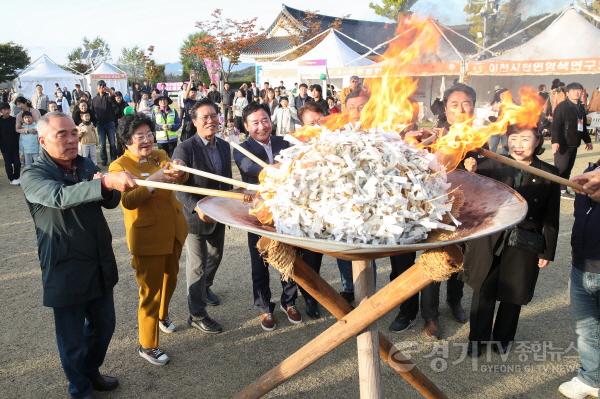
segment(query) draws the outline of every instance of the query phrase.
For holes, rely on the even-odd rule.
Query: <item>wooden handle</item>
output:
[[[231,147],[232,147],[243,154],[254,162],[261,166],[261,167],[266,168],[270,166],[268,163],[266,163],[255,155],[250,152],[236,143],[230,141],[229,143]]]
[[[486,149],[482,149],[482,148],[477,151],[488,158],[493,159],[499,162],[512,167],[523,170],[527,172],[545,179],[559,184],[565,186],[570,187],[577,191],[583,192],[583,187],[575,182],[569,180],[545,171],[531,166],[523,164],[507,157],[498,154]]]
[[[137,179],[135,179],[136,185],[160,189],[184,192],[200,195],[217,197],[228,198],[245,201],[249,196],[246,194],[220,190],[216,190],[196,187],[183,185]]]
[[[210,179],[232,185],[233,186],[242,188],[253,191],[260,191],[261,186],[244,182],[234,179],[229,178],[204,171],[177,164],[171,164],[171,167],[178,170]]]

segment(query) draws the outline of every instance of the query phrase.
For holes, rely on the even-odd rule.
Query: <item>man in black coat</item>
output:
[[[19,154],[19,133],[16,132],[16,118],[10,115],[10,105],[5,102],[0,104],[0,148],[4,161],[7,177],[11,185],[20,185],[20,180],[19,182],[21,164]]]
[[[310,98],[308,95],[308,87],[306,83],[301,83],[298,90],[298,94],[294,99],[294,105],[297,110],[300,110],[306,103],[306,102],[310,100]],[[323,115],[325,115],[325,112],[323,112]]]
[[[91,106],[97,121],[96,125],[100,144],[100,150],[101,164],[104,166],[108,165],[108,161],[106,149],[106,140],[108,139],[109,145],[109,149],[111,161],[115,160],[117,157],[116,138],[115,111],[116,106],[114,98],[109,92],[104,81],[100,80],[97,86],[97,95],[92,99]]]
[[[566,86],[566,93],[567,99],[559,104],[555,109],[551,128],[552,140],[552,149],[554,156],[554,165],[558,168],[560,176],[567,179],[569,178],[575,162],[578,148],[583,140],[588,151],[592,150],[593,146],[586,125],[586,112],[584,107],[580,100],[583,92],[583,86],[578,83],[572,83]],[[568,193],[565,186],[561,186],[561,195],[566,198],[570,199],[574,199],[573,194]]]
[[[227,81],[224,85],[222,100],[223,110],[224,115],[225,123],[233,118],[232,106],[234,101],[235,95],[235,90],[230,88],[230,85]]]
[[[133,177],[126,172],[99,175],[97,167],[88,159],[78,156],[78,130],[71,118],[64,113],[52,112],[39,119],[37,126],[42,152],[39,159],[23,171],[21,183],[36,229],[40,265],[42,270],[43,292],[43,305],[53,308],[56,336],[62,366],[69,381],[69,392],[73,398],[93,398],[92,390],[104,391],[115,389],[118,385],[117,378],[100,375],[99,368],[102,364],[115,327],[115,315],[113,299],[113,288],[118,280],[117,266],[111,243],[113,238],[101,208],[112,209],[119,205],[121,191],[135,187]]]
[[[268,164],[273,164],[275,156],[282,150],[289,147],[289,143],[279,136],[271,136],[272,127],[270,114],[267,106],[253,102],[244,109],[243,116],[244,125],[249,134],[250,138],[244,142],[242,146]],[[261,313],[261,327],[266,331],[273,331],[276,327],[276,321],[273,315],[275,305],[271,300],[270,282],[268,266],[259,254],[256,245],[260,237],[248,232],[248,245],[251,259],[254,305]],[[300,323],[302,318],[295,306],[295,301],[297,297],[297,286],[293,281],[281,282],[283,290],[281,297],[281,308],[286,314],[289,321],[294,324]],[[234,158],[244,182],[257,184],[262,167],[238,151],[234,151]]]
[[[188,294],[187,293],[189,313],[188,325],[206,333],[222,333],[222,326],[210,317],[205,309],[207,305],[216,306],[220,304],[219,298],[211,290],[214,278],[223,256],[225,226],[211,219],[200,212],[196,205],[203,196],[189,193],[177,192],[176,196],[183,205],[184,213],[188,226],[188,235],[186,239],[186,274]],[[215,136],[219,128],[218,107],[207,98],[203,98],[191,108],[190,117],[197,131],[195,135],[179,144],[175,150],[172,158],[180,160],[189,167],[231,178],[231,154],[229,145],[223,140]],[[232,186],[196,175],[191,175],[185,184],[190,186],[220,190],[230,190]]]

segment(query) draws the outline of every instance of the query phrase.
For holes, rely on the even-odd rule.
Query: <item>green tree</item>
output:
[[[506,0],[501,2],[500,0],[469,0],[464,9],[465,13],[468,15],[467,20],[470,25],[470,32],[479,44],[485,44],[490,45],[500,40],[504,37],[512,32],[512,28],[519,25],[522,22],[520,10],[527,4],[522,0]],[[487,23],[484,30],[484,15],[487,15]]]
[[[198,56],[199,55],[190,51],[196,44],[200,40],[201,40],[206,36],[206,32],[197,32],[188,35],[182,46],[180,48],[180,61],[183,66],[182,79],[185,80],[190,76],[190,71],[196,71],[197,77],[201,82],[209,82],[209,76],[203,59]]]
[[[157,64],[152,58],[146,62],[145,67],[145,76],[152,85],[157,83],[166,81],[165,70],[165,64]]]
[[[403,14],[409,13],[411,8],[416,4],[418,0],[382,0],[380,5],[376,3],[370,2],[369,7],[374,10],[376,14],[386,17],[395,21],[398,20],[398,17]]]
[[[77,47],[67,54],[68,63],[67,66],[72,69],[76,70],[81,73],[84,73],[97,66],[90,64],[85,60],[83,59],[83,55],[86,50],[91,50],[102,49],[100,59],[104,59],[110,56],[110,48],[105,40],[99,37],[90,40],[85,36],[82,41],[82,46]]]
[[[23,47],[12,42],[8,42],[6,43],[0,43],[0,82],[2,82],[14,79],[17,75],[16,71],[26,67],[30,62],[30,58],[26,51]]]
[[[118,60],[118,64],[120,68],[127,72],[130,81],[139,83],[144,78],[146,57],[144,51],[138,45],[130,48],[122,48],[121,55]]]

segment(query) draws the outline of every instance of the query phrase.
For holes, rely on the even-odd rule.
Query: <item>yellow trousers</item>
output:
[[[158,322],[168,317],[168,309],[170,300],[176,288],[179,263],[182,247],[180,243],[175,240],[173,253],[165,255],[145,256],[133,256],[132,265],[136,272],[136,278],[139,288],[138,324],[139,328],[139,343],[144,348],[158,348],[159,327]]]

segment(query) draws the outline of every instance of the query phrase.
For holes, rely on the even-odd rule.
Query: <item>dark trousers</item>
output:
[[[440,282],[429,285],[400,305],[400,314],[404,317],[411,320],[415,319],[419,310],[419,299],[420,301],[421,314],[424,320],[436,320],[439,316],[439,298]],[[390,281],[397,277],[413,265],[416,257],[416,253],[408,253],[390,257],[392,269],[390,276]],[[447,282],[447,303],[454,304],[460,303],[463,295],[463,290],[464,284],[454,273]]]
[[[302,258],[305,263],[319,275],[322,262],[323,254],[303,249],[302,252]],[[308,305],[312,304],[316,304],[317,301],[300,286],[297,286],[301,292],[303,297],[304,297],[305,301]]]
[[[99,368],[102,364],[115,327],[115,314],[112,290],[103,296],[81,304],[69,306],[53,308],[57,343],[62,366],[69,382],[69,393],[73,396],[78,397],[83,396],[92,390],[89,378],[99,374]]]
[[[260,237],[254,234],[248,233],[248,244],[251,260],[251,271],[253,291],[254,306],[262,313],[273,313],[275,305],[271,300],[270,280],[269,271],[269,266],[264,261],[258,252],[256,245]],[[281,304],[284,308],[290,305],[294,305],[297,297],[297,284],[291,280],[287,282],[280,281],[283,289],[281,297]]]
[[[108,139],[109,144],[109,148],[111,161],[113,161],[117,158],[116,139],[115,135],[116,131],[115,122],[109,122],[107,123],[97,123],[97,129],[99,138],[100,146],[100,154],[101,160],[104,165],[108,165],[108,161],[106,147],[106,140]]]
[[[577,152],[577,147],[569,147],[565,148],[561,147],[554,155],[554,164],[559,172],[559,176],[564,178],[569,179],[576,160]],[[561,185],[561,190],[565,190],[567,188]]]
[[[4,161],[6,174],[9,181],[19,179],[20,175],[21,164],[19,154],[18,143],[15,148],[10,148],[2,149],[2,154]]]
[[[228,119],[233,119],[233,111],[230,105],[224,105],[223,108],[224,118],[225,124],[230,120]]]
[[[164,150],[168,155],[170,159],[177,145],[177,141],[168,141],[170,142],[163,143],[159,143],[157,144],[158,148]]]
[[[209,235],[201,235],[188,233],[185,244],[186,248],[186,276],[188,292],[188,306],[190,315],[196,318],[204,318],[208,315],[206,309],[206,292],[207,288],[211,287],[218,268],[222,260],[225,231],[225,226],[221,223],[217,224],[213,233]]]
[[[469,341],[476,341],[494,341],[509,342],[514,340],[518,323],[521,307],[522,306],[504,302],[500,302],[494,321],[494,314],[497,295],[499,275],[499,257],[496,257],[492,265],[491,269],[480,288],[478,290],[474,290],[471,304]]]

